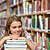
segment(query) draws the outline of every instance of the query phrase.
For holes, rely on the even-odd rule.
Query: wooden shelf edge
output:
[[[32,12],[32,15],[37,15],[46,14],[48,13],[35,13],[33,14]]]
[[[0,25],[0,27],[5,27],[3,28],[7,27],[5,26]]]
[[[0,3],[1,4],[7,0],[5,0]]]
[[[31,31],[36,32],[44,33],[49,34],[50,34],[50,32],[39,31],[33,30]]]
[[[10,8],[12,8],[19,5],[24,4],[22,3],[24,2],[13,5],[10,5]]]
[[[31,29],[26,29],[27,31],[31,31]]]
[[[7,19],[7,17],[0,17],[0,19]]]
[[[0,10],[0,12],[8,10],[6,9],[8,8],[3,8],[5,9]]]

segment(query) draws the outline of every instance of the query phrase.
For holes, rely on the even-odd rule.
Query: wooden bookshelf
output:
[[[1,34],[2,31],[5,30],[7,17],[7,9],[8,11],[7,6],[7,0],[0,0],[0,40],[2,35],[2,34],[5,35],[3,33]]]
[[[49,0],[46,0],[45,1],[44,0],[40,2],[42,4],[39,6],[39,3],[37,3],[38,2],[38,0],[25,0],[24,4],[23,1],[22,2],[20,1],[21,3],[18,3],[19,0],[17,0],[17,3],[15,5],[13,5],[15,3],[13,2],[13,4],[12,5],[10,4],[10,0],[5,0],[5,1],[3,1],[2,3],[0,3],[1,4],[4,3],[6,1],[7,2],[7,8],[0,10],[0,12],[7,11],[7,17],[0,18],[0,19],[8,19],[8,17],[10,17],[13,16],[14,14],[13,15],[10,13],[10,8],[15,8],[16,7],[16,9],[18,9],[16,10],[17,11],[17,14],[15,14],[16,15],[16,17],[23,17],[25,21],[25,18],[27,17],[27,20],[29,18],[31,19],[31,28],[30,29],[26,29],[27,31],[31,31],[31,37],[33,33],[36,32],[36,33],[38,32],[39,33],[43,34],[44,33],[44,34],[49,34],[50,35],[50,32],[46,32],[41,30],[34,30],[32,29],[32,24],[34,24],[32,23],[32,19],[34,19],[34,20],[36,19],[36,16],[35,19],[34,19],[34,16],[37,15],[37,19],[39,17],[39,15],[41,15],[43,19],[47,18],[47,17],[50,18],[50,11],[48,11],[50,9],[48,7],[49,4],[48,4],[49,2],[48,2]],[[31,10],[29,10],[29,4],[32,4],[32,8],[30,8]],[[13,13],[15,12],[15,10],[13,11],[13,9],[11,9]],[[29,14],[29,11],[31,11],[31,13]],[[0,27],[5,27],[5,26],[0,26]],[[39,8],[41,6],[41,8]],[[25,14],[24,12],[26,12]],[[25,5],[28,4],[28,5]],[[48,1],[46,2],[46,1]],[[19,11],[20,10],[20,12]],[[34,10],[36,10],[34,11]],[[41,11],[39,12],[39,11]],[[40,1],[40,0],[39,0]],[[27,2],[27,3],[26,2]],[[44,3],[43,2],[44,2]],[[25,6],[25,7],[24,6]],[[46,6],[46,7],[45,6]],[[22,7],[22,8],[21,7]],[[24,7],[24,8],[23,7]],[[45,8],[44,7],[45,7]],[[39,8],[39,9],[38,8]],[[25,10],[24,10],[25,9]],[[17,10],[18,10],[18,11]],[[42,11],[43,10],[43,11]],[[28,12],[27,11],[28,11]],[[24,13],[24,14],[23,13]],[[11,15],[10,14],[11,14]],[[36,21],[37,22],[37,21]],[[50,22],[50,21],[49,21]],[[39,24],[39,23],[38,23]]]

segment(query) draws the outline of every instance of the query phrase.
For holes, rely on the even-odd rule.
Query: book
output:
[[[24,48],[5,48],[5,50],[27,50]]]
[[[27,42],[24,40],[7,40],[5,45],[4,43],[4,50],[26,50],[27,46]]]
[[[11,45],[5,44],[5,48],[27,48],[27,45]]]
[[[13,44],[11,45],[16,44],[14,45],[19,44],[24,44],[28,43],[24,40],[7,40],[6,43],[9,44]]]

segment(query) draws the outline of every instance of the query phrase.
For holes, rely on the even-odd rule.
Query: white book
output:
[[[27,48],[27,45],[9,45],[5,44],[4,48]]]
[[[43,16],[39,15],[39,19],[41,30],[43,30],[43,28],[42,17]]]
[[[45,50],[45,35],[46,34],[42,33],[42,48],[43,46],[42,50]]]
[[[5,42],[8,44],[26,44],[26,42]]]
[[[35,15],[35,31],[37,28],[37,15]]]
[[[15,6],[17,1],[15,0],[13,0],[13,3]]]
[[[48,32],[47,29],[48,31],[48,18],[45,18],[45,31]]]
[[[23,13],[25,16],[25,2],[23,2]]]
[[[31,29],[31,20],[32,19],[28,18],[28,29]]]
[[[38,43],[38,39],[39,33],[37,31],[37,45]]]
[[[26,48],[6,48],[3,50],[26,50]]]
[[[29,12],[27,13],[31,14],[32,12],[32,4],[29,4]]]
[[[35,1],[35,14],[37,11],[37,1]]]
[[[7,40],[7,42],[27,42],[24,40]]]

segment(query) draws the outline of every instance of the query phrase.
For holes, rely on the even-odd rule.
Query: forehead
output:
[[[21,22],[19,21],[13,21],[10,26],[17,26],[21,25]]]

